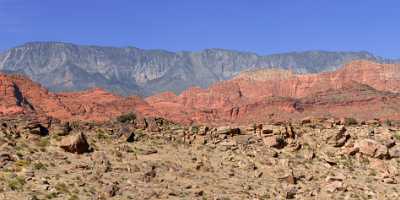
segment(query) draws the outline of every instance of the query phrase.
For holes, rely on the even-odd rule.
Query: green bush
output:
[[[47,166],[44,164],[40,162],[36,163],[34,163],[33,168],[36,170],[47,170]]]
[[[394,138],[398,140],[400,140],[400,132],[398,131],[394,133]]]
[[[17,191],[21,191],[26,182],[24,178],[22,177],[17,176],[13,178],[8,181],[8,185],[11,190]]]
[[[120,123],[125,123],[130,121],[134,121],[136,119],[136,115],[133,113],[126,113],[128,114],[124,114],[117,117],[117,121],[122,122]]]

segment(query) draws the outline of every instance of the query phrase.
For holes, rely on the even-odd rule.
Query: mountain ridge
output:
[[[150,50],[133,47],[116,47],[89,45],[76,45],[72,43],[54,42],[29,42],[6,51],[0,54],[0,70],[7,73],[21,73],[42,84],[53,92],[77,91],[95,87],[100,87],[117,94],[128,95],[138,94],[144,96],[149,96],[156,93],[167,91],[179,93],[189,87],[196,86],[205,88],[218,81],[228,80],[244,70],[263,68],[275,68],[290,69],[298,73],[315,73],[335,70],[345,63],[350,61],[364,59],[379,62],[391,62],[391,60],[384,59],[365,51],[355,52],[346,52],[316,51],[294,52],[266,55],[260,55],[255,53],[217,48],[211,48],[198,51],[181,51],[175,52],[157,49]]]

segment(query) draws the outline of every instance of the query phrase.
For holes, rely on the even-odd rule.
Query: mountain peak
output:
[[[132,47],[123,48],[80,45],[55,41],[43,42],[30,42],[12,49],[0,55],[0,71],[11,73],[21,73],[27,75],[34,81],[38,81],[52,91],[75,91],[98,87],[124,95],[139,94],[145,96],[161,92],[168,91],[179,93],[192,86],[206,87],[218,81],[231,79],[243,71],[264,68],[274,68],[289,69],[294,73],[316,73],[335,70],[349,61],[364,59],[379,62],[384,61],[367,53],[315,51],[276,54],[263,56],[253,53],[214,48],[196,52],[171,52],[163,50],[145,50]]]

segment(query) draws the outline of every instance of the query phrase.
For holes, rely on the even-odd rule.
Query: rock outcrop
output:
[[[195,122],[199,123],[222,122],[247,122],[269,120],[301,119],[309,115],[324,117],[345,117],[350,116],[366,120],[376,118],[399,119],[398,110],[400,86],[400,65],[375,63],[367,61],[356,61],[346,65],[337,71],[318,74],[311,74],[301,75],[279,69],[269,70],[260,70],[244,72],[231,80],[217,83],[206,89],[196,88],[191,88],[178,95],[170,93],[164,93],[146,98],[147,102],[159,111],[163,117],[180,122]]]

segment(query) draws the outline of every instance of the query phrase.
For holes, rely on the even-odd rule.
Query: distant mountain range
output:
[[[368,60],[377,62],[392,63],[398,61],[381,58],[365,51],[355,52],[339,52],[317,51],[294,52],[261,56],[254,53],[243,52],[221,49],[208,49],[197,52],[184,51],[180,52],[171,52],[163,50],[146,50],[132,47],[122,48],[78,45],[58,42],[31,42],[8,50],[0,54],[0,70],[6,73],[19,73],[24,74],[53,91],[76,91],[96,87],[100,87],[112,92],[124,95],[136,94],[146,96],[164,91],[180,92],[191,86],[206,87],[215,82],[229,79],[245,70],[263,68],[278,68],[289,69],[298,73],[312,73],[335,70],[345,63],[355,60]]]

